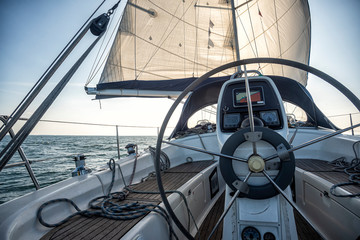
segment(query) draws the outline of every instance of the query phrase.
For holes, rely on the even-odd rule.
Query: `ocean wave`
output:
[[[73,159],[77,154],[84,154],[87,158],[86,165],[94,171],[101,168],[106,165],[109,159],[118,157],[116,137],[112,136],[38,136],[30,135],[23,144],[22,147],[27,157],[30,161],[34,161],[31,166],[36,177],[41,187],[44,187],[53,184],[71,177],[71,172],[76,168]],[[24,166],[7,168],[0,172],[0,204],[35,190],[34,186]],[[157,137],[139,136],[128,136],[119,138],[120,154],[121,158],[127,156],[125,146],[129,143],[137,144],[140,152],[145,151],[150,145],[155,147]],[[10,140],[10,136],[6,136],[0,144],[0,149],[3,149]],[[19,155],[16,153],[9,163],[13,163],[22,161]]]

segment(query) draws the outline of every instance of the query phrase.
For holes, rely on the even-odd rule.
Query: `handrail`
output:
[[[37,190],[40,189],[40,186],[30,165],[31,163],[27,158],[23,150],[20,145],[20,147],[17,150],[23,162],[19,162],[18,164],[25,165],[26,168],[32,181],[34,185]],[[0,115],[0,121],[2,121],[5,126],[8,119],[8,117]],[[9,134],[12,139],[13,139],[15,135],[11,127],[8,131]]]
[[[353,127],[354,123],[353,122],[353,115],[360,114],[360,112],[356,112],[358,113],[353,113],[341,114],[330,116],[327,117],[329,118],[340,117],[349,116],[349,119],[351,127]],[[354,136],[355,134],[354,129],[351,129],[352,135]]]
[[[335,117],[345,116],[349,115],[353,115],[360,114],[360,112],[355,112],[357,113],[348,113],[335,115],[327,116],[328,118]]]
[[[128,125],[110,124],[95,123],[85,122],[77,122],[71,121],[55,120],[51,120],[41,119],[40,122],[58,123],[71,124],[87,125],[94,126],[103,126],[114,127],[119,126],[117,127],[135,128],[158,128],[158,126],[136,126]],[[26,118],[21,118],[18,120],[21,120],[26,121],[30,119]]]
[[[118,159],[120,159],[120,147],[118,129],[119,127],[126,128],[150,128],[157,129],[157,134],[159,131],[159,127],[155,126],[134,126],[130,125],[108,124],[97,123],[85,122],[67,121],[59,120],[55,120],[44,119],[39,121],[42,122],[52,123],[69,124],[73,124],[93,126],[114,127],[116,128],[117,149],[118,151]],[[53,158],[49,158],[34,160],[28,160],[25,155],[21,147],[19,147],[18,151],[23,161],[21,161],[5,165],[4,168],[10,168],[25,165],[34,184],[37,190],[41,188],[32,170],[30,165],[33,163],[51,160],[55,159]],[[6,121],[9,117],[4,115],[0,115],[0,120],[2,120]],[[20,119],[18,120],[25,121],[30,120],[27,118],[18,118]],[[10,136],[14,135],[13,131],[9,131]],[[71,155],[67,155],[63,157],[69,157],[73,155]],[[175,128],[173,127],[168,127],[171,128]]]
[[[25,162],[17,162],[9,164],[8,164],[4,166],[4,169],[9,168],[20,166],[26,164]],[[52,157],[54,158],[49,158],[34,160],[29,160],[28,162],[31,164],[38,162],[41,162],[51,160],[58,159],[58,157]],[[64,157],[73,157],[73,155],[64,155],[66,156],[61,156]]]

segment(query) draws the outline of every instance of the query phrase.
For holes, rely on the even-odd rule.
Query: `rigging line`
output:
[[[255,45],[256,57],[259,57],[257,46],[255,38],[254,29],[251,16],[250,11],[248,4],[247,5],[247,10],[250,23],[253,37],[254,45]]]
[[[105,47],[104,50],[101,55],[100,58],[98,58],[99,54],[100,54],[101,48],[104,44],[106,38],[108,34],[108,32],[107,30],[100,46],[97,54],[89,74],[85,87],[92,81],[98,72],[99,70],[98,65],[99,67],[100,59],[104,56],[105,50],[108,46],[111,38],[113,37],[114,33],[117,29],[117,27],[116,27],[120,21],[122,15],[121,15],[115,27],[112,32],[110,37],[107,42]],[[112,23],[114,18],[111,18],[109,23],[109,27]],[[117,8],[116,8],[113,13],[114,15],[117,11]],[[96,59],[99,59],[99,60],[95,66]],[[101,65],[106,61],[104,60],[103,60]]]
[[[185,24],[183,21],[183,32],[184,30],[183,39],[184,43],[183,46],[184,44],[184,49],[183,54],[185,58],[186,56],[186,40],[185,42],[186,38]],[[186,62],[184,59],[184,75],[186,78],[186,69],[185,71],[186,66]],[[185,7],[185,1],[183,1],[183,16],[185,15],[185,11],[184,13]]]
[[[143,71],[143,73],[144,73],[155,76],[160,77],[165,79],[163,80],[173,80],[176,78],[169,78],[168,76],[164,76],[159,74],[151,73],[153,72]],[[116,64],[110,63],[107,65],[110,65],[118,67],[123,69],[132,70],[136,70],[133,68],[123,66]]]
[[[172,22],[174,18],[174,15],[170,21],[169,21],[166,29],[163,33],[160,39],[160,41],[163,41],[158,45],[153,45],[156,46],[156,47],[154,51],[149,59],[140,72],[138,76],[139,77],[145,70],[145,69],[153,58],[157,53],[160,47],[168,38],[177,25],[177,23],[175,26],[172,31],[170,31],[167,37],[166,36],[164,40],[162,40],[164,37]],[[179,3],[175,11],[176,13],[180,6],[180,1]]]
[[[237,7],[235,8],[237,9],[243,7],[241,6],[249,5],[247,4],[251,2],[254,0],[250,0],[250,1],[245,2]],[[247,9],[245,9],[240,13],[239,14],[240,17],[241,15],[246,13],[247,11]],[[251,8],[257,3],[255,2],[249,7]]]
[[[232,52],[232,59],[229,60],[231,61],[228,61],[226,52],[226,48],[224,46],[222,49],[221,62],[228,62],[235,61],[234,49],[232,45],[230,48],[232,49],[231,54]],[[229,27],[231,23],[232,25],[232,18],[230,16],[230,11],[229,11],[227,16],[228,20],[227,18],[229,24],[228,29],[222,28],[223,33],[225,36],[228,36],[227,32],[229,31]],[[226,21],[223,19],[223,15],[221,13],[221,22],[224,27],[225,24],[223,24]],[[228,39],[229,38],[225,37],[225,43],[228,40]],[[240,51],[239,53],[239,57],[241,60],[240,55]],[[233,33],[233,35],[233,40],[235,37]],[[225,58],[225,61],[222,60]],[[223,32],[226,31],[225,33]],[[236,72],[236,67],[235,70]],[[231,31],[233,31],[232,29]]]
[[[148,1],[150,2],[155,6],[162,10],[163,12],[167,13],[167,14],[172,16],[177,19],[184,22],[188,25],[192,27],[196,27],[195,25],[191,23],[184,20],[181,20],[183,19],[176,16],[160,6],[154,3],[150,0]],[[212,33],[214,34],[221,37],[227,37],[225,36],[224,36],[218,33]],[[207,33],[207,30],[202,28],[198,28],[198,29],[203,31]],[[194,1],[193,0],[189,6],[189,7],[194,6]],[[195,0],[196,2],[198,0]]]
[[[267,50],[268,56],[271,57],[270,54],[269,47],[267,41],[266,35],[265,33],[264,35],[265,31],[263,20],[261,16],[260,18],[261,23],[263,34],[262,34],[264,37],[265,45]],[[271,66],[273,74],[275,74],[275,72],[272,64]],[[259,5],[257,0],[257,6],[259,13],[260,11]],[[261,70],[262,72],[262,69]]]
[[[240,15],[239,17],[239,14],[237,18],[239,19],[245,33],[246,37],[248,41],[248,44],[247,44],[242,48],[239,50],[239,52],[243,49],[247,47],[249,44],[251,48],[254,55],[256,56],[255,50],[254,50],[249,37],[245,27],[242,21]],[[236,12],[237,14],[237,11]]]
[[[116,70],[115,75],[120,75],[114,79],[124,79],[124,73],[121,69],[117,71]],[[120,47],[119,49],[120,55],[119,59],[118,57],[115,58],[117,62],[118,63],[119,63],[121,67],[122,63],[122,59],[121,57],[123,53],[122,52],[122,48]],[[122,45],[123,41],[121,35],[119,38],[120,46]],[[126,6],[123,13],[127,15],[126,11],[128,11]],[[110,58],[108,58],[106,63],[104,64],[109,64],[110,62]],[[114,73],[114,71],[110,71],[111,75],[113,75]],[[113,45],[114,47],[119,45],[117,43]],[[122,24],[122,20],[120,23],[120,28]],[[108,69],[107,72],[108,74]],[[118,72],[120,71],[120,73]]]
[[[256,57],[259,57],[259,55],[256,41],[255,36],[254,29],[251,16],[249,6],[247,3],[248,14],[250,22],[252,33],[254,40],[253,39],[254,43],[256,52]],[[258,65],[261,70],[260,64],[259,62]]]
[[[118,126],[119,127],[139,128],[157,128],[157,126],[135,126],[127,125],[109,124],[94,123],[84,122],[77,122],[71,121],[55,120],[51,120],[41,119],[40,122],[56,123],[67,124],[73,124],[82,125],[99,126],[114,127]],[[25,121],[29,120],[29,118],[20,118],[19,120]]]
[[[85,86],[88,86],[89,83],[93,81],[93,80],[100,70],[101,68],[104,64],[108,58],[110,54],[111,49],[109,49],[105,57],[103,57],[105,52],[105,49],[109,46],[110,42],[110,41],[113,37],[114,34],[118,32],[117,31],[119,27],[115,27],[117,26],[121,26],[119,25],[120,23],[123,15],[124,15],[123,12],[121,16],[120,16],[116,25],[112,32],[112,33],[103,51],[95,68],[92,76],[90,77],[89,77],[88,81]],[[102,57],[103,59],[101,63],[102,64],[99,64]],[[115,39],[114,41],[116,41],[116,36]],[[116,8],[115,13],[117,10]],[[99,50],[100,52],[100,49]]]
[[[247,3],[249,3],[253,0],[249,0],[245,2],[236,7],[235,8],[236,11],[239,7],[240,8],[244,6],[249,4]]]
[[[137,75],[136,68],[137,70],[136,61],[136,52],[137,54],[136,47],[136,36],[137,34],[136,29],[137,17],[136,12],[137,14],[137,8],[135,8],[134,15],[135,13],[134,21],[135,19],[134,24],[134,37],[135,35],[134,40],[134,62],[135,60],[134,65],[134,72],[135,76],[134,76],[135,78],[133,79],[137,80]],[[137,0],[135,0],[135,4],[137,4]]]
[[[232,50],[232,61],[235,61],[236,57],[236,43],[232,42],[237,40],[235,39],[235,35],[234,24],[233,16],[234,18],[233,12],[231,12],[231,16],[229,12],[228,15],[229,26],[227,31],[231,31],[229,33],[230,35],[229,44]],[[240,49],[238,53],[239,55],[239,59],[241,59]],[[234,72],[238,71],[237,70],[236,66],[234,69]],[[239,39],[239,34],[238,37]]]
[[[46,161],[55,160],[58,162],[61,161],[63,161],[59,159],[74,157],[74,154],[71,154],[67,155],[63,155],[54,157],[44,158],[42,159],[28,160],[29,164],[33,164],[38,162],[42,162]],[[4,165],[4,169],[9,168],[17,167],[22,165],[26,165],[26,162],[24,161],[18,161],[10,164],[8,163],[5,167]],[[68,160],[63,160],[66,161]]]
[[[239,41],[238,32],[237,22],[236,15],[235,3],[234,0],[231,0],[231,6],[232,12],[231,10],[232,18],[232,22],[233,36],[235,48],[236,58],[237,61],[241,60],[240,59]],[[240,72],[242,71],[241,68],[243,66],[238,66],[235,68],[235,72]]]
[[[31,103],[41,90],[48,81],[49,79],[58,68],[58,62],[63,56],[67,54],[67,50],[68,51],[73,49],[69,49],[69,45],[71,48],[71,44],[74,44],[74,40],[79,37],[81,32],[91,19],[93,16],[103,4],[107,0],[103,0],[103,2],[99,5],[85,22],[79,29],[57,56],[45,71],[34,85],[26,95],[20,103],[11,114],[10,117],[13,119],[14,123],[10,122],[10,125],[7,127],[4,126],[8,124],[8,120],[0,127],[0,131],[5,127],[7,130],[3,132],[0,132],[0,141],[3,137],[2,134],[6,135],[10,128],[14,125],[17,120],[23,113]],[[50,71],[54,68],[54,72]],[[48,74],[49,78],[47,79]]]
[[[195,75],[195,70],[196,66],[195,61],[197,61],[198,53],[198,23],[199,9],[195,9],[194,19],[195,25],[195,51],[194,55],[193,70],[193,78]],[[196,69],[197,71],[197,77],[198,75],[198,68]]]
[[[151,44],[151,45],[159,47],[159,51],[160,49],[172,55],[181,58],[179,59],[183,59],[184,57],[181,56],[163,48],[154,44],[155,43],[149,42],[149,41],[145,39],[140,37],[141,36],[134,36],[142,40],[147,43]],[[198,64],[200,66],[206,67],[206,65],[196,62],[196,64]],[[193,61],[189,59],[185,58],[188,61],[188,62],[192,63]],[[220,71],[226,74],[228,74],[228,73],[224,71]],[[133,36],[133,33],[129,33],[132,34]]]
[[[283,54],[287,53],[300,39],[301,37],[306,31],[310,22],[310,20],[309,18],[303,30],[295,41],[284,51],[283,50]],[[268,64],[263,65],[262,69],[263,69],[269,65],[273,65],[269,63],[266,63]],[[278,55],[277,58],[281,58],[282,57]],[[258,37],[255,38],[257,38],[261,36],[260,34]],[[245,48],[244,46],[241,50]],[[288,12],[290,8],[289,8],[287,12]],[[270,29],[268,27],[268,29],[266,31]],[[249,45],[248,43],[246,46]],[[293,6],[292,4],[291,8]]]
[[[108,31],[106,31],[106,32],[103,39],[102,40],[102,41],[96,55],[94,63],[93,63],[91,68],[89,72],[89,73],[85,86],[87,86],[90,81],[90,77],[91,77],[95,67],[95,63],[98,58],[99,54],[100,54],[101,48],[103,45],[105,41],[106,36],[108,33]],[[110,25],[111,25],[113,18],[111,18],[109,24]]]
[[[295,4],[297,2],[294,2],[278,19],[272,24],[262,33],[255,37],[255,39],[257,39],[262,35],[266,33],[268,31],[283,18],[292,8]],[[249,43],[247,44],[239,50],[242,50],[247,47],[247,46],[251,44]],[[239,18],[240,18],[241,15],[238,14]],[[251,5],[250,9],[252,7]],[[282,52],[285,53],[285,52],[286,51]]]
[[[225,51],[226,51],[225,48],[226,47],[221,48],[222,50],[222,51],[220,59],[220,62],[223,62],[224,56],[225,54],[226,56]],[[224,25],[223,22],[223,18],[221,14],[221,25],[225,26]],[[221,28],[223,33],[224,35],[224,28]],[[226,42],[226,37],[225,40]],[[225,34],[226,36],[226,33]]]
[[[158,51],[164,43],[169,37],[172,32],[174,31],[177,26],[181,21],[181,20],[187,12],[192,5],[193,4],[189,4],[189,6],[185,13],[184,12],[180,19],[178,19],[178,21],[173,28],[168,34],[165,38],[164,40],[163,37],[165,36],[166,32],[169,28],[171,24],[172,21],[176,18],[175,15],[171,14],[172,17],[171,20],[170,20],[166,30],[164,31],[163,36],[162,34],[160,41],[162,41],[159,45],[155,45],[155,44],[153,45],[157,47],[156,48],[146,64],[145,65],[141,71],[138,76],[139,77],[144,70],[153,58],[157,53]],[[175,13],[177,12],[180,7],[180,1],[175,11]],[[149,1],[149,2],[153,3],[150,1]],[[153,4],[156,6],[154,3]]]
[[[278,22],[279,20],[277,14],[276,8],[276,4],[275,0],[274,1],[274,7],[275,15],[276,23],[275,21],[276,25],[278,38],[278,42],[280,54],[280,58],[282,58],[281,46],[280,35],[279,30],[279,26]],[[282,74],[284,77],[284,69],[282,65],[281,64]]]
[[[88,55],[100,39],[103,34],[103,31],[93,42],[86,50],[70,69],[65,75],[58,83],[46,98],[36,110],[27,122],[22,126],[15,136],[6,146],[0,153],[0,157],[4,156],[0,162],[0,170],[4,167],[31,132],[39,121],[50,107],[55,100],[62,91]],[[91,23],[89,23],[85,29],[85,34],[90,28]]]
[[[99,65],[102,66],[104,65],[106,61],[109,56],[109,52],[108,52],[101,62],[101,64],[99,64],[100,62],[101,57],[102,59],[102,55],[100,58],[98,63],[97,63],[95,68],[91,76],[89,76],[88,80],[85,85],[86,88],[92,81],[93,81],[95,77],[98,73],[100,71],[101,67],[98,67]],[[95,66],[95,61],[94,64]]]
[[[309,18],[303,30],[296,40],[284,51],[282,53],[284,54],[288,52],[300,39],[303,34],[304,34],[308,27],[310,21]],[[281,54],[279,57],[280,58],[282,58]],[[269,65],[268,63],[267,65]]]
[[[306,25],[305,26],[303,30],[296,40],[284,51],[283,50],[283,54],[284,54],[291,50],[292,47],[299,41],[301,37],[305,32],[307,29],[309,24],[309,20],[308,20]],[[270,65],[274,65],[272,64],[268,63],[264,65],[263,65],[262,69],[263,69],[268,66]],[[277,56],[277,58],[281,58],[281,56]]]
[[[308,27],[310,20],[309,18],[307,22],[308,23],[306,23],[304,28],[302,32],[300,33],[298,37],[287,49],[282,52],[284,54],[292,48],[299,40],[303,34],[304,34]]]
[[[206,72],[210,71],[208,70],[209,66],[208,67],[209,63],[209,56],[210,48],[209,41],[211,41],[210,36],[211,36],[210,23],[209,21],[208,34],[208,45],[207,49],[206,64]],[[211,19],[211,15],[212,11],[210,11],[210,14],[209,19]]]
[[[230,11],[232,10],[231,8],[217,7],[213,6],[199,5],[195,4],[194,7],[197,8],[207,8],[211,9],[224,10]]]
[[[278,19],[278,20],[271,25],[269,27],[266,31],[268,31],[277,21],[281,19],[290,11],[297,1],[298,0],[295,0],[291,5]],[[253,0],[249,0],[251,1],[248,1],[244,3],[237,7],[235,8],[237,9],[242,6],[252,1]],[[240,16],[246,13],[247,10],[244,10],[244,11],[238,14]],[[254,2],[254,4],[249,7],[251,8],[258,2]],[[259,34],[258,38],[260,36]]]

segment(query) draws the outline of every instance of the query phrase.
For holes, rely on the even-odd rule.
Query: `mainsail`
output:
[[[260,57],[271,57],[289,59],[308,64],[310,49],[310,16],[308,2],[304,0],[261,0],[255,1],[234,0],[233,4],[228,0],[178,0],[174,1],[154,0],[129,0],[124,10],[115,40],[112,46],[102,74],[94,92],[98,98],[120,96],[141,96],[164,97],[176,95],[194,80],[210,70],[226,63],[241,59]],[[246,67],[260,71],[263,74],[290,76],[306,86],[307,74],[293,69],[272,64],[257,64]],[[212,77],[223,78],[232,75],[237,69],[229,69]]]

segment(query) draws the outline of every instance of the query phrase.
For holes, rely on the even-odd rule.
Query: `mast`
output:
[[[238,34],[237,29],[236,18],[235,5],[234,0],[231,0],[231,4],[232,16],[233,23],[234,39],[235,43],[236,59],[238,62],[240,59],[240,54],[239,47]],[[238,71],[241,72],[241,66],[238,66]]]

